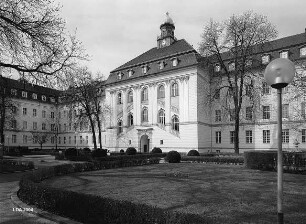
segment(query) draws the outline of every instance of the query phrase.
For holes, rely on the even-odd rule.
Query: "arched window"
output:
[[[128,124],[129,126],[133,126],[133,115],[134,114],[130,113],[128,115]]]
[[[158,114],[158,123],[159,123],[163,125],[165,125],[165,113],[163,109],[160,109],[159,113]]]
[[[172,84],[171,89],[171,96],[173,96],[174,97],[179,95],[179,92],[178,85],[176,82]]]
[[[120,91],[117,96],[117,102],[118,104],[122,104],[122,94]]]
[[[172,118],[172,129],[176,131],[179,131],[179,119],[177,115],[174,115]]]
[[[117,124],[118,126],[118,134],[122,133],[123,131],[123,123],[121,119],[119,119]]]
[[[164,85],[160,85],[158,88],[158,92],[157,97],[158,99],[163,98],[165,98],[165,90]]]
[[[148,110],[145,106],[142,111],[142,122],[148,122]]]
[[[146,87],[142,89],[141,96],[141,101],[143,102],[144,101],[148,101],[148,88]]]
[[[133,101],[133,92],[131,89],[128,93],[128,103],[132,103]]]

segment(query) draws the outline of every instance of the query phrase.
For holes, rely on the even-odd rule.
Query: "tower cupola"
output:
[[[176,39],[174,35],[175,26],[173,21],[168,12],[167,11],[165,21],[160,25],[161,35],[157,37],[157,48],[160,48],[165,47],[171,45],[174,41],[175,43]]]

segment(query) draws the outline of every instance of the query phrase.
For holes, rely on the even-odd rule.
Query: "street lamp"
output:
[[[269,85],[273,88],[277,89],[277,106],[278,110],[277,114],[278,128],[278,146],[277,169],[277,201],[278,223],[283,224],[284,220],[283,209],[283,176],[282,141],[282,88],[286,87],[293,79],[295,74],[295,67],[293,62],[288,59],[283,58],[279,58],[270,62],[267,66],[264,73],[264,77],[268,85]]]

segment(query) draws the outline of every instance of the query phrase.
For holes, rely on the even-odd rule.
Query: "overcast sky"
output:
[[[77,38],[82,42],[86,52],[90,55],[91,61],[86,64],[94,73],[99,71],[107,77],[111,71],[142,53],[156,46],[156,38],[160,33],[159,26],[166,18],[165,13],[168,11],[175,24],[175,36],[179,39],[184,39],[197,49],[203,27],[211,18],[218,21],[224,20],[228,18],[233,14],[237,14],[242,13],[247,10],[252,10],[257,13],[266,15],[271,23],[275,25],[279,33],[279,38],[300,33],[305,32],[306,22],[306,0],[242,0],[174,0],[57,0],[62,6],[61,16],[66,20],[68,30],[73,33],[76,29]]]

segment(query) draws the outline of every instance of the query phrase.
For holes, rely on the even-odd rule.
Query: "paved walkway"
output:
[[[8,173],[6,174],[0,173],[0,223],[11,224],[31,224],[42,223],[46,224],[65,223],[74,223],[72,220],[71,222],[67,219],[58,217],[53,217],[54,215],[45,213],[35,208],[33,213],[29,212],[17,211],[18,206],[27,206],[27,208],[33,208],[29,205],[24,205],[16,196],[16,191],[17,191],[20,178],[26,173],[20,172],[18,173]],[[67,161],[58,161],[54,160],[54,156],[28,156],[24,157],[11,158],[9,159],[14,159],[26,161],[33,161],[35,165],[38,169],[43,167],[50,166],[58,165],[64,163],[70,163]],[[43,218],[38,215],[42,215],[48,218]],[[50,221],[52,220],[59,220],[57,221]],[[11,199],[14,198],[14,200]]]

